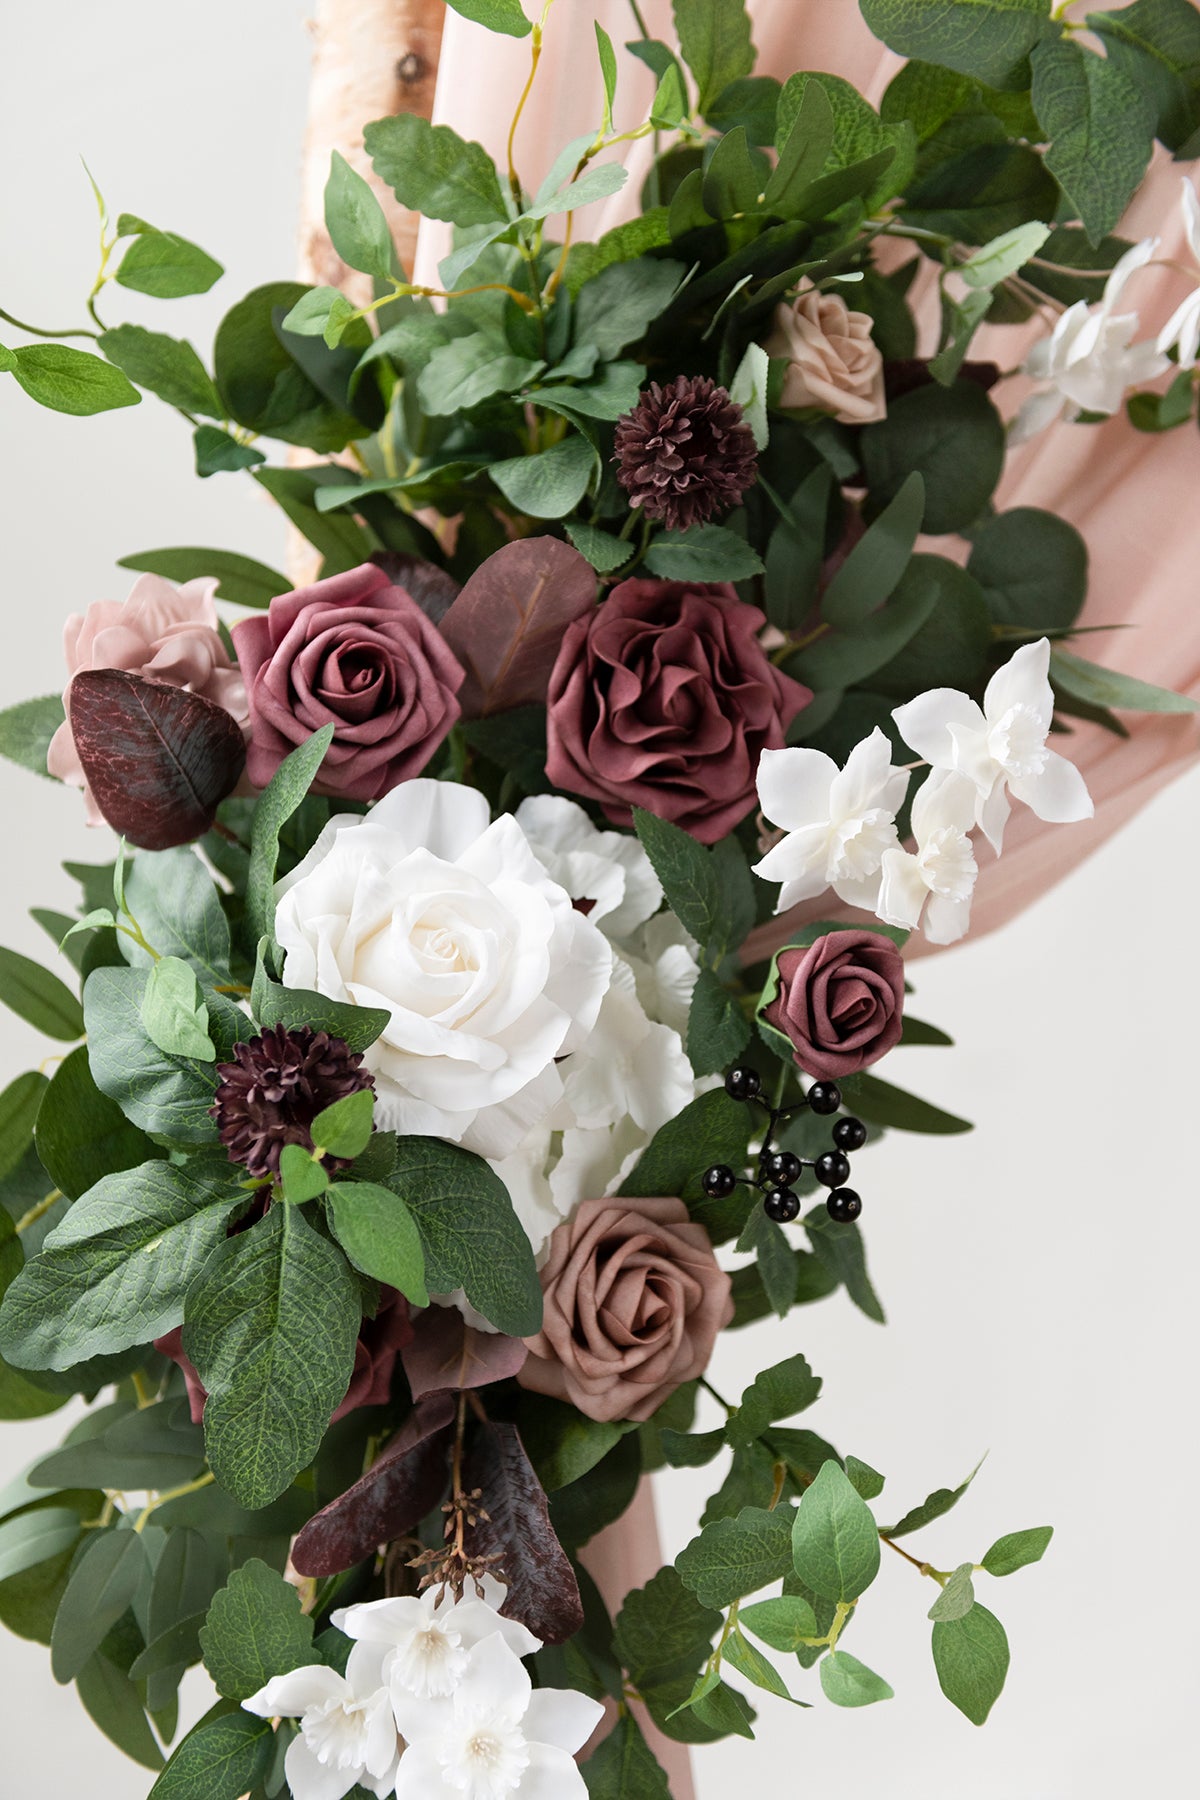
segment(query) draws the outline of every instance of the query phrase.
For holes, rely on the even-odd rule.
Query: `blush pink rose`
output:
[[[706,1369],[717,1335],[733,1315],[730,1278],[718,1265],[705,1229],[690,1220],[685,1204],[674,1198],[584,1200],[572,1220],[555,1230],[540,1278],[544,1297],[543,1330],[525,1341],[530,1353],[517,1377],[524,1388],[564,1400],[595,1420],[646,1420],[674,1390]]]
[[[212,579],[195,579],[179,587],[153,574],[141,574],[125,602],[94,601],[83,615],[71,614],[64,627],[64,652],[70,678],[64,693],[65,706],[72,678],[82,670],[117,669],[191,691],[222,706],[245,731],[247,719],[246,693],[241,674],[224,646],[213,596],[217,583]],[[69,721],[62,723],[48,747],[47,764],[49,774],[84,791],[88,822],[97,826],[106,823],[85,781]]]
[[[812,697],[810,690],[773,667],[758,642],[765,615],[739,599],[733,587],[633,578],[618,585],[602,605],[567,627],[549,683],[547,775],[561,789],[599,800],[611,821],[628,826],[635,805],[677,824],[706,844],[722,838],[756,805],[755,777],[762,750],[782,747],[786,727]]]
[[[377,566],[367,563],[352,571],[273,598],[267,610],[235,625],[233,636],[246,685],[251,727],[246,773],[255,787],[265,787],[284,758],[318,729],[331,722],[335,732],[313,792],[362,801],[377,799],[422,770],[460,715],[456,694],[465,673],[445,641],[410,595]]]
[[[809,947],[788,947],[778,954],[768,988],[776,984],[775,996],[762,1008],[762,1018],[791,1042],[795,1061],[801,1069],[818,1080],[833,1080],[857,1072],[878,1060],[899,1041],[903,1026],[904,966],[900,951],[891,939],[874,931],[850,929],[823,934]]]
[[[810,288],[775,310],[773,330],[763,346],[770,357],[788,360],[779,404],[786,408],[817,408],[846,424],[865,424],[883,419],[887,412],[882,356],[872,336],[872,317],[848,308],[842,297]]]

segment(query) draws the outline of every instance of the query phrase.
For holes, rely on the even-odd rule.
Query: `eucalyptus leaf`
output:
[[[832,1703],[844,1707],[856,1707],[871,1704],[894,1697],[894,1691],[889,1684],[854,1657],[842,1650],[834,1650],[821,1659],[818,1670],[823,1693]]]
[[[944,1694],[972,1723],[982,1726],[1003,1687],[1010,1659],[1007,1636],[999,1620],[978,1602],[961,1618],[935,1623],[932,1636],[932,1651],[939,1682]]]
[[[794,1569],[807,1586],[823,1598],[839,1602],[856,1602],[878,1574],[881,1553],[878,1529],[871,1511],[837,1463],[829,1460],[821,1468],[814,1482],[804,1493],[795,1516],[792,1538]]]

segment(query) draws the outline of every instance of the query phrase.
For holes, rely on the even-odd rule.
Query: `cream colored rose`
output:
[[[882,419],[886,412],[881,354],[871,335],[872,319],[866,314],[850,310],[840,296],[809,288],[790,304],[781,304],[775,311],[773,331],[764,346],[769,356],[789,360],[779,404],[787,408],[818,408],[847,424],[864,424]]]

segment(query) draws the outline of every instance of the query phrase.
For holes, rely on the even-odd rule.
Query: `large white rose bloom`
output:
[[[297,869],[280,884],[275,933],[286,954],[284,982],[388,1013],[390,1022],[364,1059],[376,1078],[378,1123],[402,1133],[442,1136],[488,1157],[505,1157],[562,1101],[565,1083],[558,1063],[587,1043],[612,979],[613,955],[608,941],[540,862],[520,824],[509,814],[489,823],[488,804],[477,790],[420,778],[401,784],[364,816],[335,816]]]

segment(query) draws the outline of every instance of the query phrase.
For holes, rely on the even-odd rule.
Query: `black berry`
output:
[[[713,1199],[724,1199],[732,1193],[736,1185],[736,1178],[733,1170],[726,1165],[714,1165],[706,1170],[701,1179],[701,1186],[706,1196]]]
[[[829,1215],[836,1223],[852,1223],[858,1219],[862,1210],[862,1202],[860,1196],[852,1190],[844,1187],[836,1189],[829,1194],[826,1204]]]
[[[813,1082],[807,1092],[807,1099],[812,1112],[821,1115],[829,1115],[838,1111],[842,1103],[841,1091],[835,1082],[828,1081]]]
[[[834,1142],[838,1149],[847,1152],[855,1152],[865,1144],[867,1137],[867,1129],[863,1122],[856,1117],[846,1116],[835,1121],[832,1132]]]
[[[780,1187],[769,1190],[764,1199],[764,1209],[768,1217],[775,1222],[782,1224],[791,1222],[798,1217],[801,1209],[800,1199],[795,1192],[787,1188]]]
[[[766,1154],[762,1161],[762,1177],[774,1185],[786,1188],[791,1186],[800,1176],[803,1166],[799,1157],[790,1151],[777,1151]]]
[[[757,1070],[747,1065],[736,1065],[727,1072],[725,1080],[726,1093],[735,1100],[748,1101],[757,1097],[761,1089],[761,1078]]]
[[[823,1154],[815,1161],[814,1172],[819,1183],[833,1189],[837,1188],[848,1179],[850,1172],[850,1162],[841,1151],[835,1150]]]

